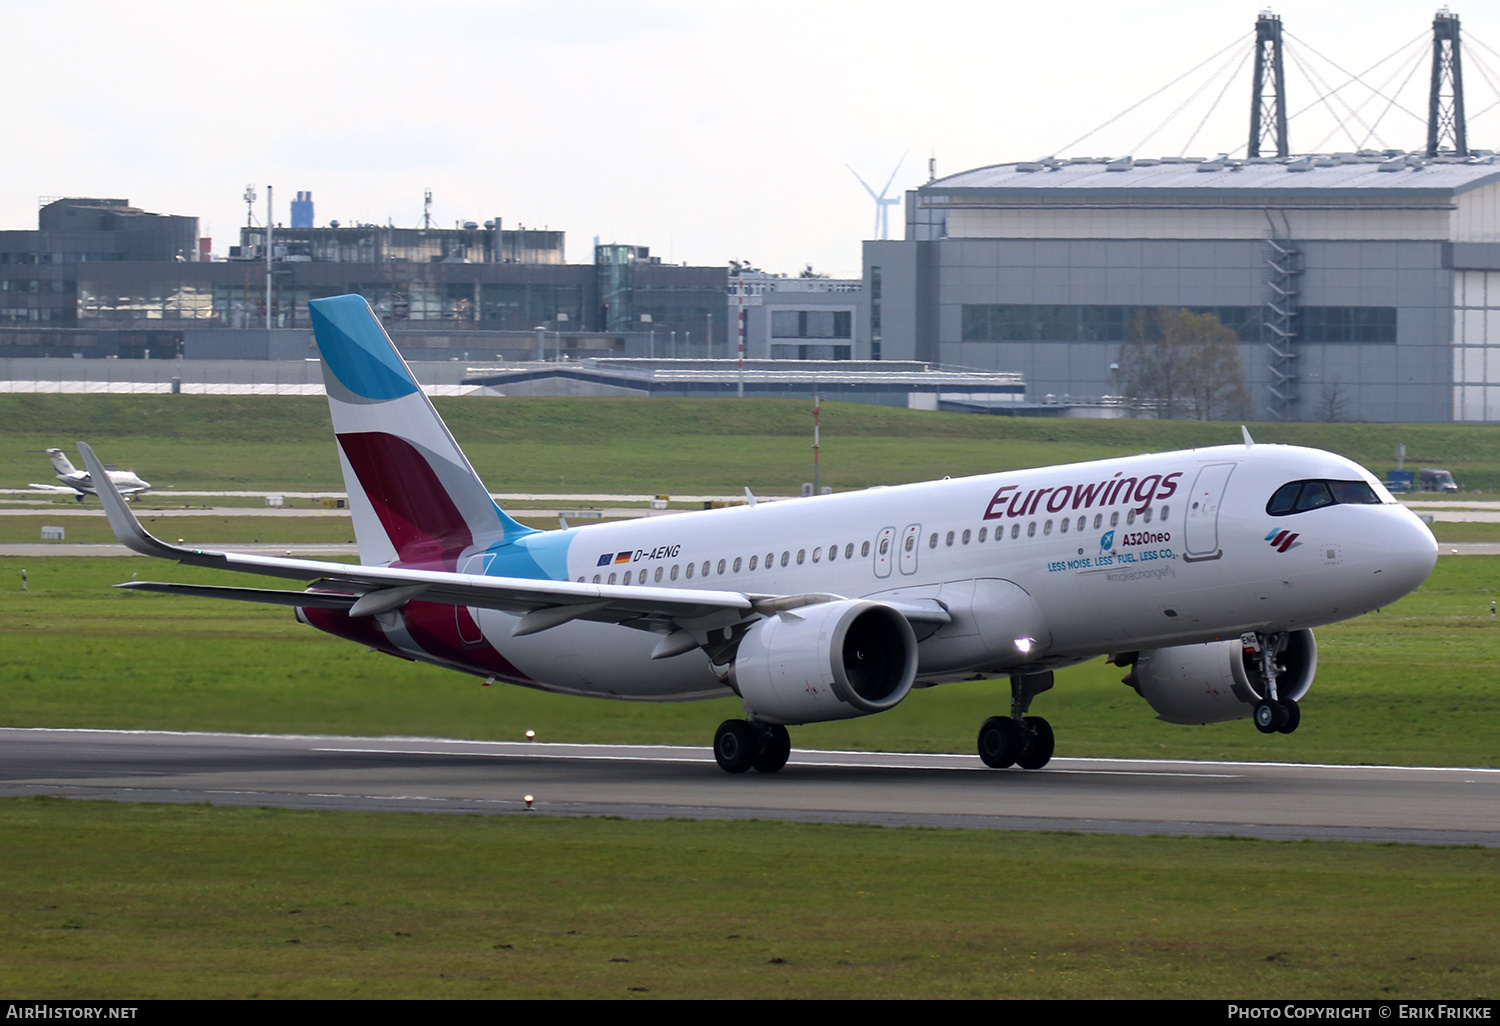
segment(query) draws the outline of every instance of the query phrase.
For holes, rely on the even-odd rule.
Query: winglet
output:
[[[749,486],[745,486],[745,492],[746,500],[749,507],[753,508],[757,505],[757,501]]]
[[[160,541],[147,532],[127,505],[119,490],[89,445],[80,441],[78,446],[105,512],[110,526],[119,541],[133,551],[145,555],[178,560],[184,555],[184,551]]]
[[[1242,432],[1244,441],[1247,448],[1253,447],[1254,443],[1246,425],[1242,425]]]

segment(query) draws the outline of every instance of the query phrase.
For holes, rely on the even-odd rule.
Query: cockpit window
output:
[[[1341,481],[1309,480],[1291,482],[1278,488],[1267,503],[1266,510],[1270,516],[1283,516],[1303,512],[1335,504],[1380,504],[1382,500],[1366,481]]]

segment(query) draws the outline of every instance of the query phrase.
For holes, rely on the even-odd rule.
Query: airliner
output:
[[[1249,718],[1262,733],[1294,732],[1318,664],[1313,629],[1387,605],[1418,587],[1434,568],[1438,549],[1432,533],[1367,471],[1344,457],[1315,449],[1255,443],[1246,430],[1241,444],[929,482],[548,531],[521,526],[494,502],[363,298],[349,294],[309,304],[362,565],[193,549],[164,543],[145,532],[87,444],[79,444],[116,536],[136,553],[306,583],[302,591],[131,581],[119,588],[284,604],[304,623],[382,652],[513,684],[575,695],[647,702],[738,696],[745,716],[722,723],[713,738],[716,761],[728,773],[777,772],[790,758],[790,726],[885,713],[922,688],[964,679],[1008,678],[1010,702],[978,730],[977,754],[988,767],[1041,769],[1054,754],[1054,730],[1030,705],[1053,686],[1055,670],[1106,655],[1160,719],[1181,725]]]
[[[45,451],[57,473],[56,477],[63,485],[30,483],[29,487],[40,490],[73,493],[81,503],[86,495],[97,494],[94,478],[86,471],[76,469],[63,451],[58,448],[50,448]],[[149,490],[151,485],[131,471],[123,471],[111,466],[103,469],[104,475],[123,496],[136,496]]]

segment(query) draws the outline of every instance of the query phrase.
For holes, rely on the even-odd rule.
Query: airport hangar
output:
[[[863,270],[873,357],[1021,372],[1034,399],[1048,393],[1064,404],[1120,392],[1116,369],[1128,322],[1139,311],[1159,306],[1213,311],[1239,334],[1254,420],[1500,421],[1500,158],[1482,151],[1468,157],[1364,151],[1344,154],[1238,159],[1056,159],[984,167],[935,180],[907,194],[905,239],[864,242]]]

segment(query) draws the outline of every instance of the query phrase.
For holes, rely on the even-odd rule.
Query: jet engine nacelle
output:
[[[1165,722],[1180,724],[1200,724],[1251,717],[1255,705],[1263,696],[1257,655],[1247,654],[1241,641],[1234,640],[1141,651],[1125,682],[1135,688]],[[1277,676],[1278,698],[1301,700],[1311,687],[1316,671],[1317,651],[1313,633],[1306,629],[1288,633],[1286,643],[1276,660],[1283,669]]]
[[[909,694],[917,673],[917,641],[908,620],[891,606],[867,600],[843,600],[794,608],[753,624],[740,642],[730,672],[730,680],[741,697],[745,711],[752,719],[788,725],[858,717],[891,709]]]

